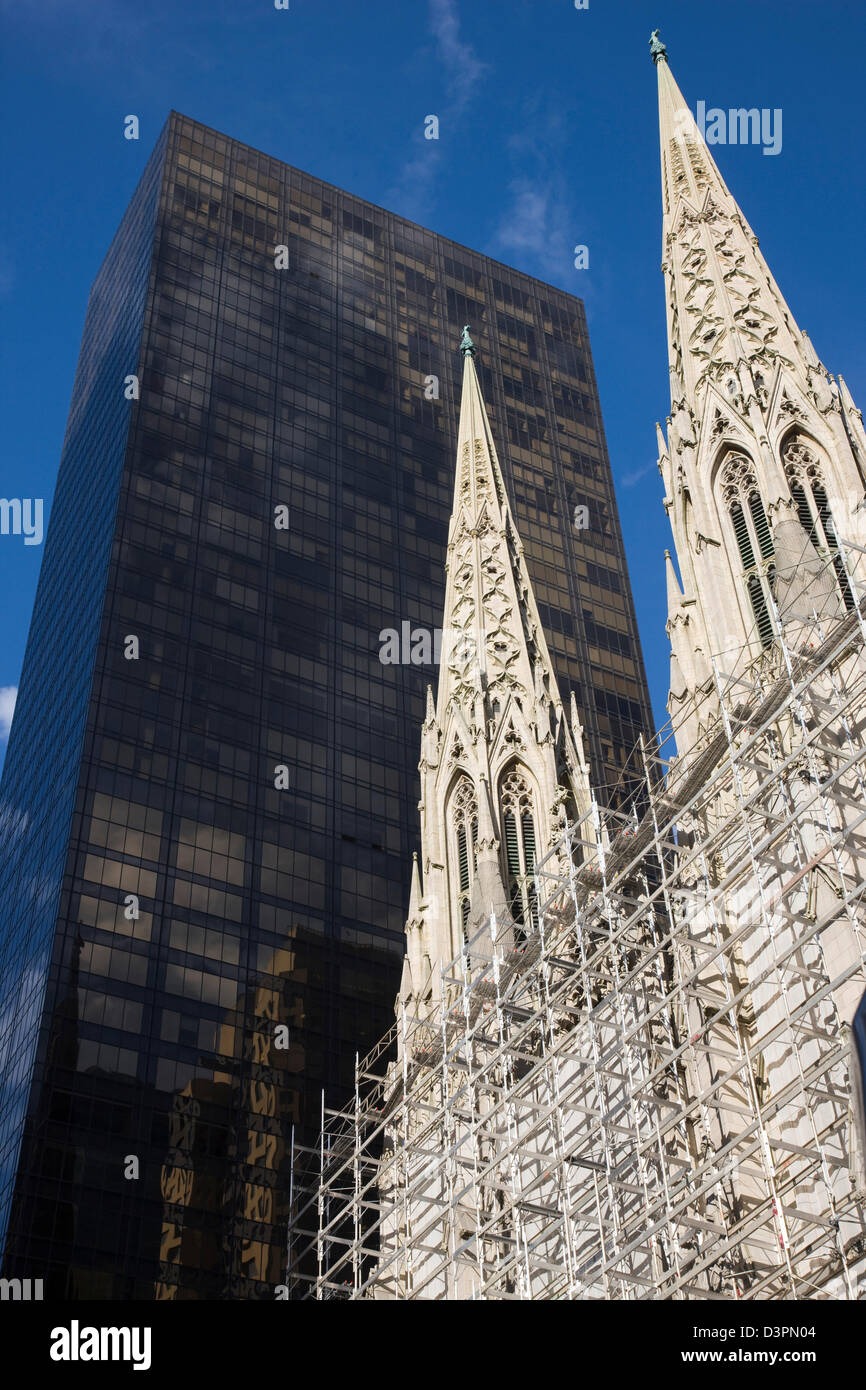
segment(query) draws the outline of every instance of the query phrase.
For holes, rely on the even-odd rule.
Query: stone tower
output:
[[[713,660],[728,674],[773,645],[781,625],[798,624],[817,630],[854,604],[837,539],[866,544],[864,497],[866,442],[861,418],[841,377],[829,377],[806,334],[798,327],[760,251],[758,241],[726,185],[672,75],[665,50],[656,33],[650,43],[658,78],[663,214],[663,250],[671,389],[667,442],[659,428],[659,462],[682,587],[667,553],[668,623],[671,651],[669,710],[681,751],[699,743],[719,705],[714,695]]]
[[[586,813],[591,801],[581,727],[572,695],[569,720],[565,715],[480,390],[473,343],[466,328],[461,343],[464,366],[454,498],[448,538],[446,592],[437,698],[429,687],[421,742],[420,773],[421,864],[413,864],[401,1001],[413,1012],[424,1014],[439,1001],[439,970],[495,915],[498,930],[520,939],[534,919],[533,868],[558,838],[566,820]]]

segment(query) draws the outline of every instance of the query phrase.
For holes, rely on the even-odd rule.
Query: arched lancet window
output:
[[[721,494],[730,516],[743,568],[743,575],[761,645],[767,647],[773,641],[773,629],[770,614],[770,601],[775,570],[773,563],[774,550],[771,533],[751,461],[746,456],[734,454],[726,461],[720,479]]]
[[[527,924],[537,925],[537,907],[534,879],[534,870],[536,862],[536,841],[535,820],[532,794],[527,780],[520,768],[515,765],[506,772],[500,785],[500,810],[502,821],[509,904],[512,916],[524,937]]]
[[[449,813],[453,850],[458,912],[464,943],[466,939],[471,898],[471,889],[476,867],[476,854],[478,823],[478,812],[476,792],[471,779],[464,775],[459,780],[452,794]]]
[[[822,472],[817,455],[801,440],[793,437],[783,448],[783,464],[801,524],[821,557],[829,560],[833,565],[841,595],[848,611],[854,607],[855,601],[840,552],[837,534],[828,501]]]

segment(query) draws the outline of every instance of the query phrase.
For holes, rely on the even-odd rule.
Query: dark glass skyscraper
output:
[[[596,783],[614,797],[638,734],[650,727],[648,700],[581,302],[173,113],[93,286],[0,801],[6,854],[0,878],[0,1054],[4,1275],[45,1279],[49,1295],[84,1298],[272,1298],[284,1272],[290,1126],[317,1129],[322,1087],[337,1099],[355,1060],[391,1023],[417,818],[419,734],[432,665],[382,663],[382,631],[438,628],[457,427],[456,343],[470,322],[491,417],[561,691],[577,693]]]

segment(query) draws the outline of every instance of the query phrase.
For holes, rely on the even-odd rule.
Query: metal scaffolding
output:
[[[325,1110],[317,1148],[296,1149],[288,1279],[293,1296],[320,1298],[707,1299],[857,1298],[866,1296],[866,1193],[852,1153],[850,1018],[866,986],[866,632],[863,599],[840,622],[800,629],[795,650],[784,639],[732,676],[715,667],[714,717],[689,759],[666,758],[666,743],[643,749],[644,780],[629,810],[592,809],[535,868],[537,926],[520,938],[491,919],[442,971],[442,1003],[425,1018],[402,1015],[376,1048],[357,1065],[354,1101],[342,1110]]]

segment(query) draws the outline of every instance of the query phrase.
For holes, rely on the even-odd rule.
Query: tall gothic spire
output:
[[[446,591],[436,707],[429,696],[420,759],[423,893],[420,897],[413,878],[413,902],[407,923],[407,952],[401,996],[419,1011],[438,995],[438,970],[495,915],[499,930],[519,935],[530,928],[534,905],[533,867],[555,841],[565,816],[589,809],[590,790],[579,721],[566,719],[478,380],[474,345],[466,326],[460,345],[464,364],[453,506],[448,539]]]
[[[722,198],[731,198],[720,172],[704,146],[705,154],[701,149],[703,138],[670,69],[665,51],[653,56],[657,70],[663,201],[666,225],[681,197],[689,198],[693,206],[702,203],[707,189],[712,186]]]
[[[666,54],[655,56],[658,91],[663,214],[663,257],[668,275],[676,280],[689,256],[670,255],[678,249],[691,251],[695,270],[685,278],[696,289],[689,301],[687,321],[670,323],[672,352],[685,389],[703,391],[710,380],[720,380],[719,367],[736,373],[738,360],[771,347],[771,359],[792,362],[799,356],[801,336],[771,272],[759,250],[758,241],[734,199],[673,76]],[[700,246],[707,254],[706,264],[698,269],[693,246],[702,240],[693,230],[716,222],[725,234],[718,244]]]
[[[682,749],[701,733],[700,709],[712,715],[711,660],[716,657],[725,671],[772,645],[780,624],[833,621],[850,601],[838,564],[838,538],[864,542],[864,439],[860,417],[848,395],[835,386],[794,319],[759,248],[758,241],[727,186],[671,72],[665,47],[656,30],[649,43],[657,72],[662,186],[663,242],[671,398],[666,444],[660,436],[659,461],[683,588],[668,618],[675,658],[669,707]],[[737,124],[750,113],[731,111],[713,117]]]

